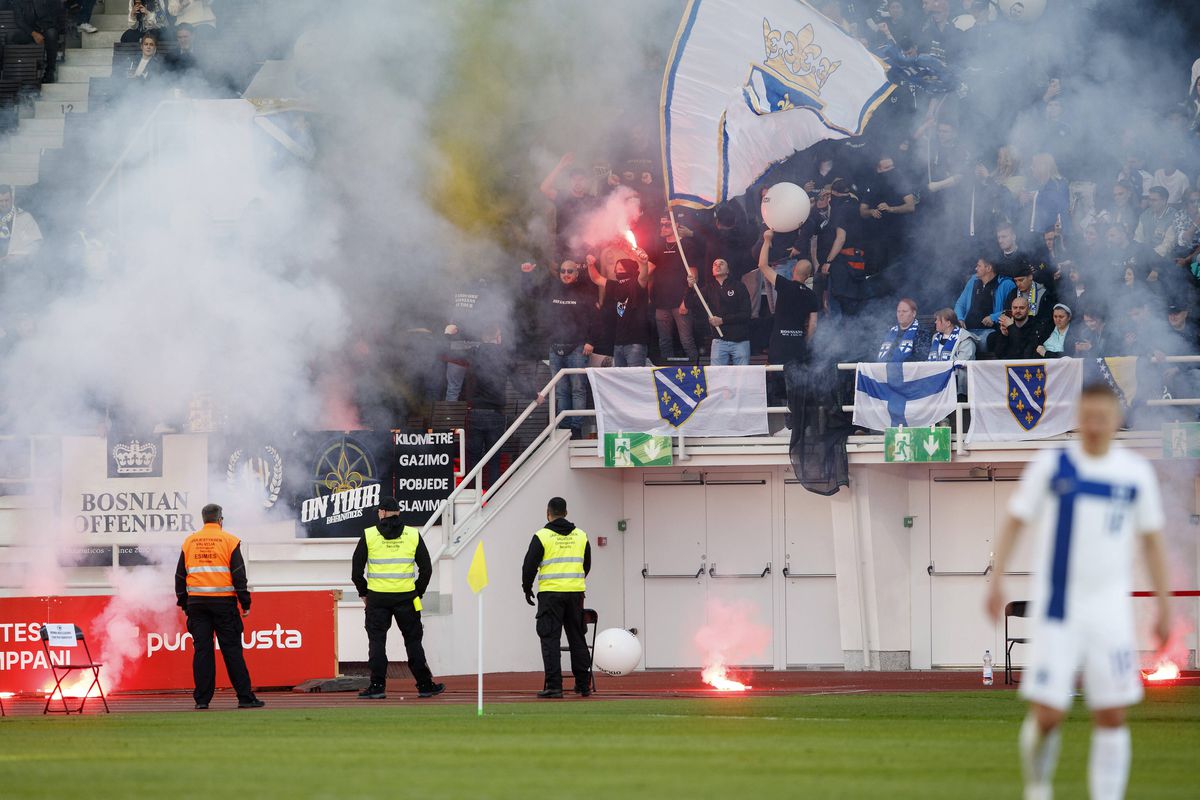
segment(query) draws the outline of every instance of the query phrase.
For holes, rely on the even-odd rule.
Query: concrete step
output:
[[[109,31],[103,30],[93,34],[84,34],[82,41],[83,49],[98,49],[111,51],[114,44],[120,41],[123,31]]]
[[[87,102],[89,94],[89,83],[85,81],[81,83],[66,83],[61,81],[53,84],[43,84],[41,94],[41,100],[64,103]]]
[[[0,185],[12,185],[18,187],[27,187],[35,185],[38,181],[38,174],[36,170],[32,172],[6,169],[0,169]]]
[[[0,172],[5,171],[31,172],[37,173],[40,161],[40,155],[35,153],[10,153],[0,152]]]
[[[0,141],[0,153],[40,154],[44,149],[60,149],[63,145],[64,136],[61,132],[56,135],[45,136],[41,135],[23,135],[19,132]]]
[[[112,67],[110,63],[98,65],[82,65],[78,66],[66,65],[59,67],[56,82],[65,83],[88,83],[91,77],[110,77],[112,73]]]
[[[46,119],[30,118],[23,118],[16,133],[36,136],[61,137],[64,130],[64,121],[61,116],[57,118]]]
[[[73,113],[80,114],[88,112],[88,103],[84,101],[72,102],[49,100],[38,100],[33,102],[34,110],[34,119],[51,119],[64,120],[66,114]]]
[[[66,51],[65,66],[112,66],[112,52],[101,49],[89,49],[73,48]]]
[[[91,19],[91,24],[100,29],[100,32],[109,32],[113,31],[122,32],[128,28],[128,20],[127,15],[123,13],[119,14],[97,13],[94,12]],[[100,34],[84,34],[85,38],[89,36],[95,36]]]

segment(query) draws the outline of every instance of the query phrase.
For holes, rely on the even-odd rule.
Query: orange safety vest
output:
[[[236,597],[230,566],[231,554],[240,545],[240,540],[222,529],[218,523],[206,523],[202,529],[189,535],[182,545],[186,572],[186,588],[189,596],[208,597]]]

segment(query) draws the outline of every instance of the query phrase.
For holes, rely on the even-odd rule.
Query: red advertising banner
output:
[[[113,598],[106,596],[55,596],[51,597],[0,598],[0,692],[25,693],[47,693],[55,685],[40,637],[42,623],[72,623],[83,629],[92,657],[107,664],[101,671],[101,682],[106,692],[192,689],[192,644],[183,611],[134,619],[119,625],[103,615]],[[259,687],[293,686],[311,678],[331,677],[337,675],[336,591],[254,592],[251,614],[244,619],[243,648],[254,686]],[[56,663],[80,663],[86,660],[81,644],[73,649],[50,646],[50,657]],[[217,659],[217,686],[230,687],[219,653]],[[76,672],[66,687],[83,680]]]

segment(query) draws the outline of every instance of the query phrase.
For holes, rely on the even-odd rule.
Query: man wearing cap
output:
[[[570,650],[575,693],[587,698],[591,694],[590,659],[585,636],[584,607],[585,577],[590,572],[591,554],[587,534],[566,519],[567,509],[566,501],[561,496],[549,499],[547,510],[547,524],[535,533],[530,543],[523,563],[522,584],[527,604],[537,606],[536,631],[540,639],[545,673],[544,688],[538,694],[538,698],[562,698],[561,637],[565,629]],[[538,583],[536,604],[534,598],[534,579]]]
[[[445,691],[444,683],[434,683],[422,645],[421,601],[432,575],[430,555],[417,529],[403,524],[399,517],[401,507],[395,498],[383,497],[378,508],[379,523],[366,529],[355,550],[352,562],[352,580],[365,604],[365,626],[369,642],[368,661],[371,674],[370,685],[358,696],[363,699],[382,699],[386,697],[385,681],[388,663],[386,651],[387,635],[394,619],[402,634],[406,648],[409,668],[416,682],[419,698],[431,697]]]

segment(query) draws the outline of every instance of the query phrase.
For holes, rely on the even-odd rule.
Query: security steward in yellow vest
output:
[[[215,692],[216,670],[213,640],[216,636],[230,681],[237,694],[239,708],[259,708],[266,704],[255,696],[243,653],[242,639],[243,627],[242,618],[249,614],[251,602],[245,565],[240,548],[240,540],[222,528],[223,514],[220,505],[208,504],[201,511],[203,527],[185,539],[177,566],[175,588],[178,604],[186,613],[188,631],[193,639],[194,707],[199,710],[207,709]],[[240,617],[237,609],[240,602],[242,610]]]
[[[535,533],[530,543],[523,565],[523,588],[527,603],[534,606],[533,584],[536,577],[538,586],[537,597],[536,631],[540,639],[545,673],[544,689],[538,693],[538,698],[563,698],[561,662],[561,634],[565,630],[570,651],[572,672],[575,680],[574,692],[585,697],[590,695],[590,657],[585,637],[584,608],[585,577],[590,570],[591,551],[586,533],[566,519],[567,507],[564,498],[554,497],[548,502],[546,526]]]
[[[422,645],[421,601],[432,575],[430,555],[417,529],[403,524],[399,517],[400,505],[394,497],[383,497],[378,508],[379,523],[366,529],[356,548],[352,562],[352,580],[365,604],[365,627],[369,641],[368,662],[371,674],[370,685],[357,696],[363,699],[382,699],[386,697],[385,681],[387,669],[386,640],[394,617],[404,639],[410,671],[415,679],[419,698],[433,697],[445,690],[445,684],[434,682]]]

